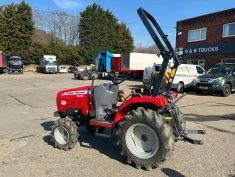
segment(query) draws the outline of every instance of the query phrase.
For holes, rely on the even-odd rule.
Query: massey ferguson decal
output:
[[[62,95],[78,95],[91,94],[91,91],[89,90],[79,90],[81,91],[76,91],[66,92]]]

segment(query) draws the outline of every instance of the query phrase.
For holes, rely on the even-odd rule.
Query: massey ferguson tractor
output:
[[[176,93],[170,91],[171,87],[179,62],[179,61],[170,43],[155,19],[146,11],[140,7],[137,11],[142,21],[159,49],[159,53],[163,58],[162,66],[158,68],[159,74],[150,76],[152,81],[148,91],[144,94],[136,92],[127,96],[122,104],[118,106],[117,101],[119,86],[124,80],[114,78],[111,83],[104,83],[95,87],[93,79],[91,86],[86,86],[60,91],[57,95],[57,105],[58,111],[54,113],[61,118],[55,121],[52,127],[52,139],[58,149],[67,150],[73,148],[78,141],[78,127],[85,126],[89,132],[97,136],[110,137],[115,131],[118,138],[117,143],[120,147],[121,151],[121,155],[125,155],[129,164],[133,164],[138,168],[142,168],[149,170],[156,167],[161,163],[168,159],[173,150],[175,142],[181,140],[200,145],[204,143],[200,140],[194,140],[188,136],[189,133],[200,134],[205,134],[205,130],[185,130],[186,123],[184,116],[176,104],[184,95],[179,97]],[[164,79],[164,74],[167,68],[169,60],[173,58],[174,62],[169,80],[166,85]],[[106,129],[106,133],[102,132]]]

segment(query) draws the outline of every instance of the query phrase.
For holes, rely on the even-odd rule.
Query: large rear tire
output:
[[[55,121],[53,126],[52,127],[52,131],[51,136],[52,134],[52,140],[54,141],[55,145],[55,147],[57,147],[61,150],[66,150],[66,151],[73,148],[77,142],[78,140],[77,126],[76,123],[71,120],[67,118],[61,118],[56,121]]]
[[[173,149],[174,145],[174,138],[172,128],[168,124],[164,123],[163,117],[155,111],[148,109],[147,111],[143,108],[138,108],[137,110],[133,110],[126,115],[120,125],[118,132],[117,130],[118,140],[117,144],[121,146],[121,154],[127,156],[127,162],[130,164],[134,163],[137,168],[144,168],[148,170],[155,168],[160,164],[169,158]]]

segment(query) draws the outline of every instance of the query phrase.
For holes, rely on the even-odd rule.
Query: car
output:
[[[235,64],[221,64],[211,68],[206,74],[200,76],[196,79],[194,80],[195,88],[196,93],[201,94],[206,91],[211,92],[216,92],[220,93],[223,97],[229,96],[232,91],[235,91]]]
[[[67,67],[63,65],[59,65],[58,68],[58,72],[61,73],[67,73],[68,72],[68,68]]]
[[[68,69],[68,73],[73,73],[78,71],[78,68],[75,66],[70,66]]]
[[[193,80],[197,78],[199,76],[205,73],[205,71],[202,67],[198,65],[188,64],[180,64],[176,73],[176,76],[174,80],[172,85],[172,89],[176,89],[176,91],[180,93],[184,91],[184,89],[191,88],[193,88],[194,87],[193,82]],[[143,84],[146,85],[148,84],[152,73],[152,67],[146,67],[143,74]]]

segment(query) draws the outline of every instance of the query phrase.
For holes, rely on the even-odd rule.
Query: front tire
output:
[[[77,142],[78,140],[78,136],[76,123],[71,120],[67,118],[61,118],[56,121],[55,121],[53,126],[52,127],[52,131],[51,136],[52,134],[52,140],[54,141],[55,145],[55,147],[57,147],[61,150],[66,150],[66,151],[73,148]]]
[[[177,93],[182,93],[184,90],[184,85],[181,81],[180,84],[179,82],[176,89]]]
[[[120,127],[118,131],[117,130],[118,140],[117,144],[121,146],[121,154],[127,156],[127,162],[130,164],[134,163],[137,168],[143,168],[150,170],[156,167],[161,163],[168,159],[173,149],[174,145],[174,141],[173,132],[171,127],[165,123],[163,117],[155,111],[148,109],[147,111],[143,108],[138,108],[137,110],[133,110],[126,115],[120,125],[119,123]]]
[[[229,84],[225,83],[225,84],[222,91],[221,95],[224,97],[226,97],[230,95],[231,91],[231,86]]]

